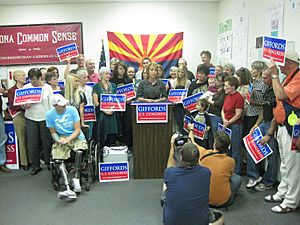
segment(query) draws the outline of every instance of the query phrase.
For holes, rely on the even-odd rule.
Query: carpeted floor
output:
[[[9,174],[0,173],[0,225],[99,225],[162,225],[162,209],[159,201],[162,188],[162,180],[158,179],[154,180],[134,180],[132,179],[128,182],[104,183],[94,183],[89,192],[83,191],[75,202],[66,202],[61,200],[56,197],[57,192],[53,190],[49,180],[50,172],[45,169],[35,176],[30,176],[29,172],[24,172],[23,170],[15,171]],[[264,203],[263,197],[273,191],[251,193],[251,191],[245,189],[245,178],[243,185],[233,206],[229,207],[229,211],[225,212],[225,217],[226,225],[300,225],[300,209],[295,212],[282,215],[272,213],[269,208],[275,204]]]

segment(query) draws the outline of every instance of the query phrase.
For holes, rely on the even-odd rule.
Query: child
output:
[[[206,129],[203,140],[195,138],[196,143],[203,147],[203,148],[208,149],[208,132],[211,126],[208,114],[207,113],[207,109],[208,111],[209,104],[206,99],[202,98],[200,99],[198,99],[196,106],[198,112],[196,116],[195,117],[195,121],[206,124]]]
[[[217,92],[218,90],[218,89],[216,85],[216,78],[214,77],[209,77],[208,80],[208,91],[212,92],[213,94]]]

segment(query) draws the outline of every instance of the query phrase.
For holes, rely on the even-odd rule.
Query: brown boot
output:
[[[8,173],[9,172],[10,172],[12,171],[5,166],[7,165],[0,165],[0,171]]]

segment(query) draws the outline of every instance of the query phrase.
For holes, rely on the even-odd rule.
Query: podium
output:
[[[133,155],[134,163],[134,179],[162,179],[167,162],[169,154],[170,146],[170,139],[172,135],[173,113],[172,102],[151,103],[133,102],[131,105],[132,109],[133,141],[134,157]],[[151,109],[155,109],[158,105],[165,105],[167,112],[166,119],[167,117],[167,122],[159,121],[161,115],[158,115],[158,122],[146,121],[139,122],[141,113],[137,113],[137,109],[139,106],[143,106],[147,112],[144,112],[144,114],[152,115]],[[140,107],[141,111],[143,111],[143,107]],[[155,121],[155,116],[152,117]]]

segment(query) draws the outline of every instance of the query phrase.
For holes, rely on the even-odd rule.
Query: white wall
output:
[[[83,22],[83,31],[84,51],[86,58],[93,58],[98,63],[101,45],[101,38],[104,38],[106,44],[107,42],[106,31],[143,34],[184,32],[184,36],[183,57],[187,58],[189,69],[194,72],[200,61],[199,53],[203,50],[210,50],[213,55],[213,63],[215,59],[217,35],[218,3],[200,3],[190,2],[180,3],[176,2],[134,3],[133,2],[123,3],[101,3],[79,4],[60,4],[38,5],[10,6],[0,6],[0,25],[40,24],[46,23],[79,22]],[[64,66],[58,65],[62,77]],[[30,66],[20,67],[27,72]],[[13,70],[18,67],[13,66],[8,69]],[[39,68],[44,65],[38,65]],[[108,50],[106,45],[106,52]]]
[[[248,45],[248,67],[252,62],[254,54],[256,52],[258,59],[260,56],[260,51],[255,50],[255,43],[256,37],[268,35],[267,30],[268,22],[267,15],[267,8],[274,0],[253,0],[249,1],[235,0],[222,0],[219,5],[218,17],[219,23],[231,18],[244,6],[248,10],[249,14],[249,22]],[[284,7],[283,30],[283,38],[285,38],[289,41],[295,41],[295,49],[300,55],[300,33],[298,28],[300,19],[300,12],[294,13],[291,12],[290,8],[291,0],[280,0],[285,3]]]

